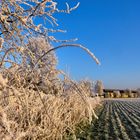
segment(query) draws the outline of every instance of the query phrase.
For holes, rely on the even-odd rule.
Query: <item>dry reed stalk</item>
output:
[[[89,121],[89,124],[93,115],[93,111],[92,107],[96,106],[99,102],[100,101],[95,102],[94,106],[88,104],[91,104],[91,99],[89,102],[89,97],[84,95],[83,97],[84,99],[79,98],[79,91],[72,87],[71,87],[66,91],[62,94],[57,96],[49,94],[47,95],[40,91],[36,91],[24,88],[16,89],[5,85],[5,89],[1,89],[0,92],[0,104],[1,108],[6,115],[6,122],[10,122],[9,125],[10,125],[8,131],[10,131],[10,137],[8,132],[7,134],[5,128],[0,128],[1,134],[0,138],[8,139],[8,137],[16,139],[18,139],[18,138],[22,140],[29,138],[36,139],[63,139],[66,135],[68,138],[69,134],[73,134],[73,138],[76,137],[75,130],[76,125],[82,121]],[[88,102],[87,106],[84,101],[84,100]],[[6,94],[6,98],[3,98],[4,94]]]

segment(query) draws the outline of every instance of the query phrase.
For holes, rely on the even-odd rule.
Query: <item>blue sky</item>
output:
[[[75,43],[79,43],[90,49],[98,57],[101,62],[101,66],[96,65],[94,61],[82,50],[77,48],[68,48],[62,49],[57,51],[57,55],[59,60],[58,68],[68,72],[72,78],[78,80],[86,78],[93,80],[102,80],[106,88],[136,88],[140,87],[140,0],[83,0],[79,0],[80,4],[79,8],[68,15],[64,14],[56,15],[57,19],[58,17],[59,28],[67,30],[67,33],[57,33],[56,37],[60,39],[69,39],[77,37],[79,40]],[[73,0],[66,0],[72,5],[79,1]],[[60,5],[66,1],[61,1]]]

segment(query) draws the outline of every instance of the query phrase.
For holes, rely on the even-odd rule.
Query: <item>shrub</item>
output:
[[[44,94],[42,91],[38,90],[37,91],[25,88],[18,89],[7,85],[7,81],[1,75],[0,84],[3,88],[0,91],[0,125],[3,127],[0,127],[0,139],[16,139],[14,140],[25,139],[62,139],[67,137],[71,137],[75,138],[76,127],[79,123],[84,121],[90,123],[92,120],[92,116],[97,117],[94,112],[94,108],[99,104],[100,100],[98,97],[94,98],[91,98],[85,95],[86,89],[82,92],[81,88],[77,83],[68,87],[70,88],[63,93],[63,94],[56,96],[52,94]],[[81,92],[78,91],[81,90]]]
[[[43,0],[45,1],[36,0],[32,1],[22,0],[9,1],[5,0],[3,1],[2,10],[0,16],[0,25],[1,29],[0,34],[0,106],[0,139],[10,140],[11,139],[17,140],[38,139],[64,139],[70,137],[76,140],[76,131],[78,124],[82,122],[91,123],[93,117],[98,118],[93,109],[99,104],[100,100],[98,97],[93,99],[88,96],[91,94],[90,84],[83,81],[78,83],[67,78],[63,81],[58,77],[58,74],[64,73],[56,68],[57,60],[54,51],[57,49],[65,47],[79,47],[85,51],[99,64],[98,59],[86,48],[78,44],[63,44],[69,41],[66,40],[61,41],[50,35],[49,32],[57,32],[62,30],[54,30],[48,28],[42,24],[35,25],[33,19],[38,18],[38,19],[43,18],[45,22],[49,20],[53,25],[57,25],[56,20],[53,15],[60,12],[69,13],[78,7],[79,3],[71,9],[67,3],[67,10],[59,10],[57,7],[57,3],[52,0]],[[53,47],[50,45],[52,41],[61,43],[58,47]]]

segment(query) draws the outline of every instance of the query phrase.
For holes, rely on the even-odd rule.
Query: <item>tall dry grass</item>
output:
[[[98,97],[92,98],[90,97],[93,91],[91,89],[91,85],[89,81],[79,81],[81,82],[72,81],[65,73],[61,71],[56,69],[57,59],[53,51],[55,50],[47,41],[42,38],[30,39],[30,41],[28,45],[23,48],[17,49],[9,49],[5,51],[5,55],[1,59],[0,72],[0,140],[29,140],[27,139],[36,140],[47,140],[76,139],[76,132],[78,125],[82,122],[91,123],[93,117],[98,118],[94,111],[95,107],[100,104],[100,100]],[[98,61],[94,55],[89,50],[82,46],[78,46],[87,52],[98,64]],[[9,61],[8,59],[11,54],[14,56],[16,53],[15,61]],[[17,55],[22,55],[21,63],[16,62],[16,59],[19,59]],[[60,79],[57,74],[63,74],[64,80]],[[56,48],[57,49],[64,47],[67,47],[67,45],[63,45]],[[72,46],[77,48],[76,44]],[[9,68],[5,65],[8,63]]]
[[[63,92],[59,95],[49,94],[44,94],[42,91],[22,88],[19,89],[12,86],[8,86],[8,81],[0,75],[0,135],[0,139],[8,140],[12,140],[39,139],[39,140],[46,139],[50,140],[59,139],[64,139],[69,138],[76,139],[76,125],[83,121],[90,122],[92,121],[92,116],[97,117],[94,112],[94,108],[98,105],[100,101],[98,97],[94,98],[90,98],[89,96],[85,94],[86,92],[79,83],[75,83],[75,85],[68,83],[71,81],[67,81],[68,87],[63,88]]]

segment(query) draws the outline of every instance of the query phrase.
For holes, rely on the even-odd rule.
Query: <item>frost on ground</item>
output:
[[[104,102],[104,106],[101,112],[100,111],[99,119],[94,123],[92,131],[92,137],[96,140],[104,139],[107,140],[109,139],[114,140],[139,140],[140,136],[140,99],[138,98],[136,99],[113,99],[105,100]]]

